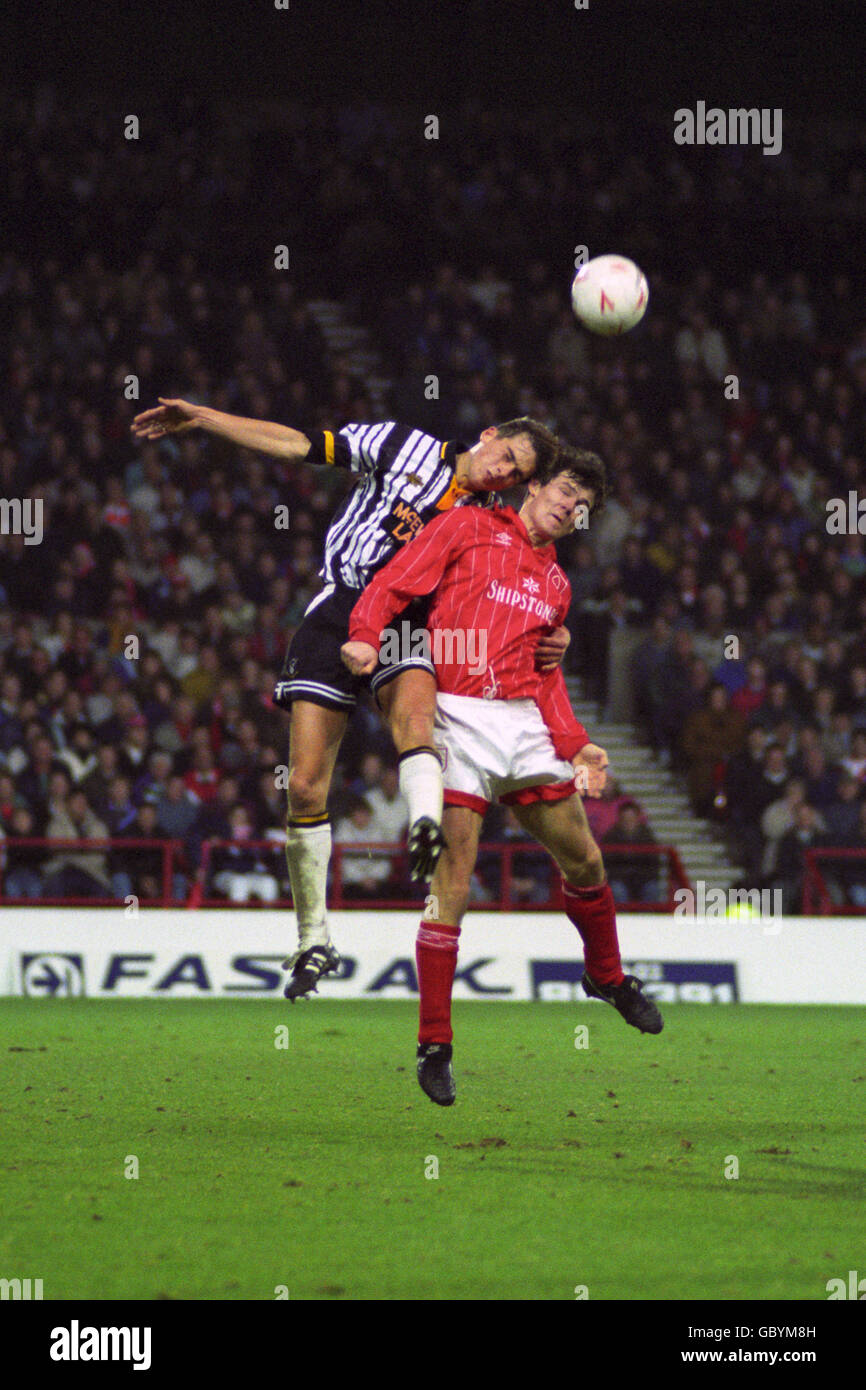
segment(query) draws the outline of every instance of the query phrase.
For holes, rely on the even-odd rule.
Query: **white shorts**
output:
[[[437,693],[433,743],[444,759],[445,805],[465,805],[483,815],[491,802],[499,800],[508,804],[528,804],[535,801],[561,800],[577,792],[572,764],[558,756],[539,709],[533,699],[496,700]]]

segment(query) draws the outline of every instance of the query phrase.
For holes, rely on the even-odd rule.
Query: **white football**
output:
[[[572,283],[572,305],[577,318],[590,331],[606,336],[620,334],[630,330],[640,321],[646,310],[649,294],[646,277],[634,262],[623,256],[611,254],[597,257],[587,262],[577,272]]]

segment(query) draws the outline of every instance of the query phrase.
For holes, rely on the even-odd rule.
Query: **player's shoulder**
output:
[[[390,419],[384,421],[360,423],[349,423],[343,426],[340,432],[348,438],[370,440],[374,439],[383,443],[387,442],[390,447],[398,448],[410,440],[415,444],[423,448],[425,444],[439,448],[443,447],[443,441],[416,426]]]
[[[520,550],[531,549],[531,543],[520,515],[514,507],[502,503],[496,494],[492,494],[493,501],[491,505],[479,509],[479,514],[482,519],[483,534],[495,545],[516,548]]]
[[[452,529],[461,530],[479,539],[498,529],[496,523],[491,521],[491,512],[487,505],[484,494],[476,498],[471,496],[461,499],[460,503],[445,513]]]
[[[472,511],[478,520],[479,528],[491,533],[511,534],[517,515],[512,508],[502,505],[495,493],[479,494],[476,506],[463,509]]]
[[[339,429],[338,434],[347,441],[356,445],[369,444],[375,441],[381,444],[390,436],[394,429],[399,427],[394,420],[375,422],[347,422]]]
[[[395,420],[387,420],[373,424],[344,426],[344,436],[351,450],[377,465],[380,470],[417,471],[439,464],[446,468],[451,466],[448,459],[446,442],[418,427]]]

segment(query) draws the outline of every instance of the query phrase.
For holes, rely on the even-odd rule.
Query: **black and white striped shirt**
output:
[[[333,519],[326,536],[324,560],[320,574],[326,584],[340,584],[360,591],[401,545],[412,539],[426,522],[443,511],[470,500],[491,506],[494,494],[475,494],[458,488],[454,476],[455,458],[469,447],[454,441],[446,442],[418,430],[390,421],[371,425],[348,424],[336,434],[326,431],[313,434],[306,462],[344,467],[358,475],[358,482]]]

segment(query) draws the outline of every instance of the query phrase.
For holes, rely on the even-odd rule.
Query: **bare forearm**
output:
[[[196,424],[203,429],[240,446],[290,460],[300,460],[306,457],[310,448],[310,440],[305,434],[291,427],[272,422],[236,416],[201,406],[196,410]]]

